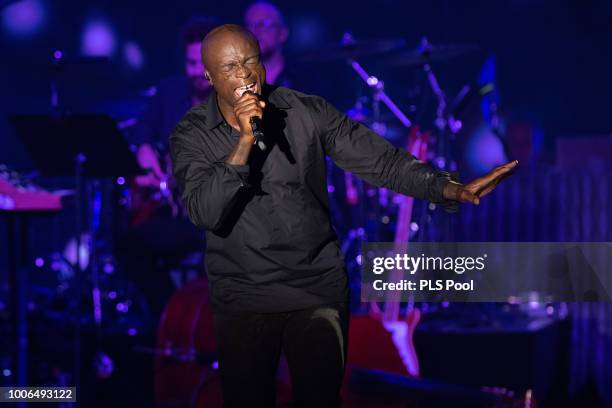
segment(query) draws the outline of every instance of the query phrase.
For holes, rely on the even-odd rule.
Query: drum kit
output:
[[[414,118],[424,117],[416,106],[411,106],[407,109],[401,109],[407,104],[394,101],[386,91],[384,79],[367,71],[364,66],[365,60],[374,59],[388,71],[397,70],[420,70],[427,83],[422,88],[428,90],[436,104],[433,122],[428,133],[425,159],[439,169],[451,172],[457,172],[457,135],[462,129],[462,108],[479,94],[466,84],[454,98],[449,98],[441,85],[433,65],[479,52],[480,48],[473,44],[433,44],[424,36],[416,49],[408,47],[405,41],[397,39],[374,40],[370,39],[359,40],[346,32],[339,43],[328,45],[298,56],[297,60],[305,64],[320,64],[336,61],[344,61],[369,90],[369,95],[359,97],[352,108],[345,113],[352,119],[362,123],[398,147],[405,148],[410,133],[422,133]],[[389,190],[368,185],[348,172],[343,171],[328,162],[328,188],[331,210],[342,244],[354,294],[359,295],[360,250],[362,241],[392,241],[397,225],[396,215],[402,198]],[[442,235],[432,210],[436,208],[420,202],[415,208],[413,218],[420,222],[410,222],[410,239],[425,238],[428,234],[438,238]],[[360,300],[356,297],[353,303],[358,304]]]

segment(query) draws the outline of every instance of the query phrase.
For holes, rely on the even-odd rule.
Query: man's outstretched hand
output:
[[[462,184],[451,181],[445,186],[444,193],[444,198],[464,203],[471,203],[477,205],[480,203],[480,198],[491,192],[499,182],[511,174],[511,172],[517,165],[519,161],[515,160],[506,164],[497,167],[484,176],[478,178],[467,184]]]

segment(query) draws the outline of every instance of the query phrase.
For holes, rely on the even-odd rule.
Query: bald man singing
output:
[[[477,204],[517,163],[511,162],[468,184],[452,182],[448,173],[437,171],[402,150],[395,148],[368,128],[351,120],[320,97],[306,95],[288,88],[266,85],[266,74],[257,40],[249,31],[237,25],[223,25],[212,30],[203,40],[202,49],[206,77],[214,90],[206,102],[190,110],[175,128],[170,140],[175,175],[192,222],[206,229],[208,243],[206,260],[215,324],[219,363],[225,407],[275,407],[275,375],[281,351],[285,353],[290,370],[295,402],[298,407],[337,407],[341,406],[340,389],[347,355],[348,309],[347,276],[343,258],[329,215],[326,179],[326,157],[372,184],[439,204],[448,209],[456,208],[458,202]],[[253,121],[265,131],[258,144],[253,131]]]

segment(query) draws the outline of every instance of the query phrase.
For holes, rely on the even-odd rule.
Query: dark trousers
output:
[[[341,403],[340,393],[346,360],[348,340],[348,306],[345,302],[291,312],[264,314],[215,314],[215,325],[219,366],[223,391],[224,408],[245,407],[274,407],[276,376],[281,351],[285,354],[289,368],[294,400],[297,407],[340,407]]]

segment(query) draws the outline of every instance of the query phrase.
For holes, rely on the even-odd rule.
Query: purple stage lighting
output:
[[[496,166],[505,163],[507,160],[501,141],[489,126],[484,124],[475,130],[466,143],[465,159],[467,164],[472,172],[479,173],[487,172]]]
[[[127,42],[123,47],[123,56],[125,60],[130,67],[135,70],[141,70],[144,66],[144,55],[141,47],[135,42]]]
[[[114,31],[110,24],[102,20],[93,20],[86,25],[83,31],[81,43],[81,51],[83,55],[92,56],[110,56],[115,52],[116,41]]]
[[[24,36],[30,35],[35,33],[41,29],[44,23],[45,17],[45,12],[43,4],[40,0],[22,0],[8,6],[4,9],[2,17],[4,26],[7,31],[15,35]]]

